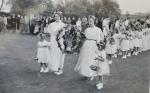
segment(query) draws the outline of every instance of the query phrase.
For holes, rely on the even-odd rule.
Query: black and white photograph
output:
[[[150,93],[150,0],[0,0],[0,93]]]

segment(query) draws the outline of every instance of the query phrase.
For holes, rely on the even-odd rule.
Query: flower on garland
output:
[[[56,37],[57,42],[58,46],[60,49],[62,51],[66,53],[70,53],[79,52],[81,47],[81,42],[83,42],[82,35],[80,31],[79,32],[77,28],[76,30],[76,27],[71,25],[67,25],[59,31]]]

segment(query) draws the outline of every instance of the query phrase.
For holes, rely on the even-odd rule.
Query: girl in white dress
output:
[[[148,41],[147,36],[147,29],[143,29],[142,32],[143,32],[142,43],[142,51],[146,51],[147,49],[148,44],[147,41]]]
[[[115,49],[116,45],[115,47],[115,41],[113,37],[113,33],[112,32],[108,32],[107,38],[106,41],[106,49],[107,59],[111,65],[112,63],[112,57],[116,52],[116,47]]]
[[[149,44],[150,38],[150,28],[149,27],[147,33],[148,39],[147,41],[148,47],[147,51],[148,50],[150,49],[150,42]]]
[[[96,27],[94,23],[95,19],[95,17],[93,16],[89,16],[88,20],[90,28],[89,26],[85,31],[85,38],[86,36],[85,42],[84,42],[80,52],[78,61],[75,68],[75,71],[79,72],[79,74],[85,77],[90,78],[96,75],[95,71],[91,70],[90,67],[95,61],[95,53],[96,55],[95,51],[99,48],[97,48],[97,43],[98,43],[103,40],[104,37],[100,28]]]
[[[105,46],[103,43],[100,43],[98,46],[98,50],[96,52],[95,60],[95,64],[91,65],[90,67],[93,71],[97,72],[96,73],[95,77],[98,79],[98,83],[96,85],[97,89],[102,89],[103,87],[103,77],[104,75],[108,75],[109,76],[110,75],[109,64],[107,61],[106,57]]]
[[[142,34],[140,33],[141,31],[140,27],[140,23],[138,21],[136,24],[136,31],[134,31],[135,35],[135,41],[134,39],[135,43],[134,42],[135,46],[133,55],[138,55],[140,51],[141,46],[141,42]]]
[[[119,29],[115,29],[113,37],[115,42],[114,47],[115,53],[113,57],[116,58],[117,58],[117,57],[119,53],[120,47],[121,35],[119,31],[117,30]]]
[[[45,39],[46,35],[42,34],[40,34],[39,37],[40,39],[38,43],[37,44],[38,49],[37,50],[37,60],[41,67],[41,68],[40,72],[44,72],[45,73],[49,71],[48,66],[49,64],[50,66],[49,62],[50,64],[50,50],[49,52],[50,48],[50,42],[46,41]]]
[[[50,55],[51,53],[50,59],[51,57],[51,61],[50,65],[51,64],[49,68],[51,68],[49,69],[55,73],[53,74],[59,75],[63,74],[63,70],[64,60],[65,55],[60,49],[58,46],[58,44],[56,40],[56,37],[59,31],[66,26],[61,20],[61,16],[62,16],[60,12],[58,12],[54,14],[55,19],[56,21],[50,24],[47,29],[49,31],[47,31],[50,35],[51,46]],[[62,48],[63,50],[63,47]]]
[[[128,52],[129,49],[130,51],[129,39],[128,35],[128,31],[126,31],[125,27],[122,23],[122,25],[121,29],[122,35],[121,48],[123,56],[123,57],[121,58],[126,59]]]
[[[139,41],[140,45],[139,43],[140,46],[139,49],[139,53],[142,53],[142,41],[143,35],[142,28],[138,33],[139,35],[139,39],[138,37]]]

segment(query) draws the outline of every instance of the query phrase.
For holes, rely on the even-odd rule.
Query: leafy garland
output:
[[[71,25],[67,25],[67,26],[61,29],[58,33],[56,37],[56,39],[58,46],[62,52],[71,54],[72,53],[76,52],[79,53],[80,49],[81,48],[84,41],[84,37],[83,33],[80,33],[82,32],[78,30],[75,26]],[[71,46],[69,46],[70,43]],[[69,40],[70,42],[67,41]],[[68,39],[69,37],[70,39]],[[69,28],[71,29],[68,29]]]

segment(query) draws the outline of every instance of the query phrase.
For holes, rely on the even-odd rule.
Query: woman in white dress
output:
[[[56,21],[50,24],[47,29],[49,31],[47,31],[50,35],[51,47],[51,51],[50,49],[51,57],[50,55],[51,59],[50,66],[49,65],[50,70],[54,72],[54,74],[58,75],[63,74],[63,70],[64,58],[65,56],[58,46],[58,44],[56,40],[56,37],[58,33],[61,29],[65,27],[65,25],[61,20],[61,15],[62,17],[61,13],[57,12],[59,13],[55,13],[54,16]]]
[[[102,41],[104,37],[100,28],[96,27],[94,23],[95,19],[95,17],[93,16],[89,16],[88,20],[89,22],[89,26],[85,31],[85,35],[86,39],[85,42],[84,42],[80,52],[78,61],[75,68],[75,71],[80,72],[78,73],[85,77],[90,78],[94,76],[95,76],[96,73],[92,70],[91,71],[90,66],[95,62],[96,50],[98,49],[97,47],[97,43],[100,43],[101,39]]]

